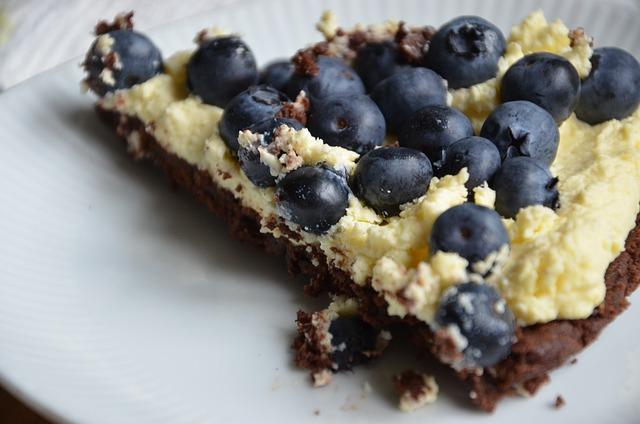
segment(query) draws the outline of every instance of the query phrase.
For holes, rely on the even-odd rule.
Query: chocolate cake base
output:
[[[137,119],[97,107],[98,114],[124,141],[133,132],[139,133],[140,142],[133,148],[129,146],[130,153],[137,159],[149,160],[162,169],[173,183],[189,192],[225,221],[232,236],[250,243],[271,254],[284,256],[290,274],[305,274],[311,280],[304,290],[311,295],[324,291],[358,298],[361,304],[359,314],[368,322],[381,328],[396,324],[410,327],[416,346],[425,354],[441,347],[426,324],[411,317],[400,319],[386,315],[386,302],[369,285],[357,286],[345,272],[329,266],[325,257],[319,248],[308,249],[291,244],[284,238],[277,238],[260,232],[260,217],[252,210],[242,206],[232,193],[216,185],[207,172],[199,170],[176,156],[164,150],[146,130],[144,124]],[[548,323],[520,328],[510,355],[500,363],[480,374],[460,372],[457,376],[470,385],[470,400],[483,411],[492,411],[503,396],[525,392],[532,394],[549,379],[547,373],[563,364],[595,340],[601,330],[628,306],[627,298],[640,284],[640,219],[628,236],[624,251],[610,265],[605,275],[606,299],[589,318],[577,320],[559,320]],[[297,365],[308,368],[316,367],[315,359],[298,351]]]

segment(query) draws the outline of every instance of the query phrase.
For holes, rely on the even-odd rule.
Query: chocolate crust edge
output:
[[[137,160],[144,159],[150,161],[164,172],[172,183],[188,191],[212,212],[224,220],[232,237],[248,242],[272,255],[283,256],[291,275],[303,274],[310,277],[304,291],[312,296],[323,291],[355,297],[360,301],[360,314],[368,323],[381,327],[399,323],[412,327],[413,341],[422,352],[429,353],[434,347],[434,337],[426,324],[410,317],[403,320],[386,315],[386,302],[369,286],[357,286],[345,272],[327,265],[326,258],[318,248],[307,249],[287,242],[284,238],[277,238],[260,232],[260,217],[252,210],[242,206],[232,193],[216,185],[207,172],[199,170],[161,147],[139,119],[96,107],[99,117],[125,141],[132,132],[139,133],[140,141],[133,149],[129,145],[129,153]],[[609,266],[605,275],[606,295],[604,302],[587,319],[573,320],[561,320],[520,328],[517,341],[508,357],[494,367],[485,370],[481,375],[463,372],[456,375],[470,386],[470,399],[480,409],[490,413],[502,397],[519,393],[534,394],[540,386],[548,381],[548,372],[562,365],[595,340],[604,327],[628,307],[627,297],[640,285],[640,214],[626,240],[625,249]],[[302,361],[297,364],[303,367],[310,366]]]

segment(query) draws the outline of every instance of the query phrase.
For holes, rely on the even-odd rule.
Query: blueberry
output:
[[[429,49],[426,56],[426,64],[448,81],[448,87],[454,89],[471,86],[485,81],[492,78],[496,75],[498,68],[497,64],[506,47],[506,42],[502,33],[495,25],[479,17],[473,16],[461,16],[446,23],[436,32],[430,42]]]
[[[492,253],[500,250],[504,245],[508,245],[509,241],[506,230],[498,213],[489,208],[471,203],[464,203],[447,209],[434,222],[430,237],[430,248],[432,255],[439,251],[456,253],[468,261],[472,265],[487,258]]]
[[[294,67],[290,60],[279,60],[270,63],[263,68],[260,74],[259,83],[262,84],[268,85],[280,91],[285,91],[286,85],[293,73]]]
[[[229,101],[241,92],[258,81],[258,72],[254,56],[250,49],[242,40],[235,36],[226,36],[211,39],[204,41],[193,54],[187,65],[187,83],[190,91],[201,98],[204,103],[221,107],[225,107]]]
[[[418,151],[403,147],[382,147],[371,151],[360,158],[353,175],[352,183],[356,195],[377,212],[385,216],[397,215],[400,211],[400,206],[425,194],[433,175],[432,166],[427,156]]]
[[[336,371],[352,369],[354,365],[357,365],[367,361],[369,358],[368,352],[373,352],[376,348],[378,332],[370,325],[359,318],[355,317],[343,317],[341,316],[333,320],[329,327],[329,332],[332,336],[331,343],[333,350],[330,356]]]
[[[515,330],[515,322],[514,317],[507,305],[494,288],[485,283],[467,282],[450,288],[442,295],[435,319],[438,326],[445,329],[450,326],[455,326],[466,341],[466,347],[462,350],[463,360],[461,365],[465,368],[489,367],[494,365],[509,355],[514,340]]]
[[[375,87],[371,95],[373,100],[377,103],[386,120],[387,127],[391,132],[396,132],[405,120],[419,110],[430,105],[445,105],[447,98],[446,83],[437,73],[425,68],[408,68],[399,71],[382,81]]]
[[[308,119],[308,127],[311,134],[322,139],[326,143],[333,146],[340,146],[362,154],[381,144],[384,139],[386,130],[384,117],[375,103],[367,95],[350,95],[348,96],[334,96],[316,102]]]
[[[489,182],[500,167],[501,161],[499,152],[495,145],[490,141],[484,138],[475,136],[471,136],[457,141],[451,144],[445,151],[442,167],[440,171],[440,175],[455,175],[459,173],[462,168],[467,168],[469,174],[469,178],[465,185],[469,190],[480,185],[484,182]]]
[[[275,186],[276,182],[275,176],[271,175],[270,168],[265,164],[260,161],[260,155],[256,146],[239,147],[238,156],[241,168],[249,180],[255,185],[259,187],[264,187]],[[260,142],[260,146],[266,146],[271,143],[278,129],[283,125],[299,130],[303,128],[302,124],[295,120],[283,118],[271,118],[253,125],[246,129],[253,133],[262,135]]]
[[[525,157],[517,157],[506,160],[494,178],[493,187],[496,192],[495,209],[504,217],[514,218],[520,209],[532,205],[541,205],[556,209],[559,205],[559,194],[557,188],[557,178],[553,177],[548,167],[536,160]]]
[[[553,117],[545,110],[533,103],[526,101],[514,101],[505,103],[496,108],[483,124],[480,135],[494,142],[498,149],[503,160],[511,157],[524,156],[536,159],[546,164],[551,164],[556,156],[559,140],[559,132]]]
[[[625,51],[617,48],[609,47],[595,49],[591,58],[592,69],[590,73],[582,83],[581,93],[576,110],[578,118],[593,125],[612,119],[622,119],[631,115],[637,108],[640,103],[640,65],[634,57]]]
[[[348,204],[349,190],[344,178],[332,170],[318,166],[304,166],[287,174],[278,182],[276,192],[276,200],[278,209],[283,216],[290,221],[301,226],[304,231],[319,234],[325,233],[345,215]]]
[[[236,154],[239,147],[237,139],[239,131],[246,129],[252,125],[270,118],[274,118],[288,99],[284,94],[270,87],[263,85],[253,86],[235,96],[227,105],[219,124],[219,131],[222,138],[233,154]]]
[[[576,70],[568,60],[560,56],[550,53],[534,53],[525,56],[512,65],[505,74],[501,83],[501,94],[502,102],[508,102],[518,100],[524,100],[532,102],[548,111],[559,124],[568,118],[576,107],[580,93],[580,79]]]
[[[88,74],[87,81],[90,89],[100,96],[118,89],[125,89],[148,80],[163,71],[162,56],[160,51],[149,38],[142,34],[132,30],[115,30],[99,36],[92,45],[85,58],[84,67]]]
[[[377,84],[394,73],[403,68],[402,59],[399,53],[397,45],[391,41],[384,41],[365,44],[358,50],[353,63],[354,68],[361,78],[368,91],[372,91]]]
[[[308,76],[294,73],[288,83],[285,91],[291,98],[295,98],[301,90],[304,90],[312,105],[316,101],[335,95],[364,94],[365,89],[361,79],[355,71],[341,60],[334,57],[319,56],[316,60],[318,72],[315,76]]]
[[[419,150],[426,154],[435,166],[441,161],[443,152],[451,143],[474,134],[472,125],[468,118],[461,112],[448,106],[432,105],[421,109],[414,113],[401,127],[398,133],[398,142],[402,146]]]

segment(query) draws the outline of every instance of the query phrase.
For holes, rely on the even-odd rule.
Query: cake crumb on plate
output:
[[[407,370],[394,376],[394,384],[399,397],[399,407],[402,411],[407,412],[413,411],[425,405],[432,403],[436,401],[439,389],[434,377],[426,374],[421,374],[411,370]]]

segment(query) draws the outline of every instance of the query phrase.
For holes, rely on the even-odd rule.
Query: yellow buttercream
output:
[[[560,127],[561,144],[551,171],[559,177],[560,207],[556,213],[541,206],[527,208],[519,213],[511,230],[511,253],[501,278],[497,281],[498,287],[520,321],[525,323],[544,322],[558,318],[583,318],[591,314],[594,307],[603,301],[605,293],[604,274],[608,265],[623,250],[626,237],[634,225],[640,202],[640,111],[622,121],[615,120],[596,126],[591,126],[578,120],[573,116]]]
[[[139,84],[127,90],[119,90],[113,93],[108,94],[100,100],[100,104],[107,109],[111,109],[137,117],[144,122],[151,122],[156,120],[166,109],[170,104],[182,98],[181,90],[177,88],[171,76],[166,74],[162,74],[155,77],[142,84]]]
[[[155,137],[161,145],[192,164],[197,165],[201,160],[204,154],[205,141],[217,131],[217,125],[211,124],[218,121],[222,115],[223,110],[214,106],[204,105],[193,96],[182,100],[171,103],[156,121],[154,132]],[[180,144],[172,143],[176,138],[181,140]],[[184,122],[190,122],[190,125],[184,125]]]

